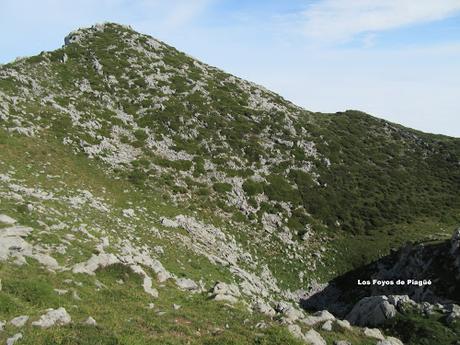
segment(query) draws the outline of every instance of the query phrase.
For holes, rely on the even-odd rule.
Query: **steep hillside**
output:
[[[309,317],[296,306],[304,291],[383,255],[408,240],[446,239],[460,219],[460,139],[422,133],[354,111],[332,114],[313,113],[296,106],[264,88],[238,78],[196,60],[159,41],[117,24],[102,24],[70,33],[61,49],[0,66],[0,273],[2,278],[0,321],[24,314],[35,320],[48,308],[64,307],[74,320],[69,326],[47,330],[26,322],[23,343],[91,343],[112,344],[253,343],[262,344],[295,343],[292,333],[304,340],[319,331],[326,340],[347,339],[356,344],[375,344],[359,330],[335,326],[331,332],[301,321]],[[97,329],[82,322],[90,315],[98,321]],[[7,324],[0,338],[10,336],[15,327]],[[280,323],[290,324],[290,334]]]

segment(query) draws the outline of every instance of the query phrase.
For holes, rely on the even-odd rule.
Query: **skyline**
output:
[[[0,0],[0,30],[4,33],[0,42],[0,63],[6,63],[18,56],[36,55],[43,50],[53,50],[62,46],[64,36],[75,29],[107,21],[130,25],[137,31],[151,35],[204,62],[269,88],[291,101],[311,111],[330,112],[357,109],[378,117],[423,131],[460,137],[460,29],[460,2],[452,0],[433,1],[425,0],[388,0],[376,2],[368,0],[278,1],[257,1],[239,2],[224,0],[169,1],[145,0],[102,0],[97,2],[84,0],[78,2],[49,0],[35,2],[30,0]]]

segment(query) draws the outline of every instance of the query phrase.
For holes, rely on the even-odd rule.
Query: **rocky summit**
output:
[[[291,103],[271,91],[199,61],[158,40],[118,24],[108,23],[74,31],[65,38],[63,48],[0,65],[0,342],[8,344],[315,344],[421,344],[440,345],[457,344],[460,337],[460,236],[457,228],[460,222],[460,139],[423,133],[352,110],[331,114],[311,112]],[[413,280],[421,284],[380,286],[377,281]],[[370,281],[369,286],[358,286],[357,281]]]

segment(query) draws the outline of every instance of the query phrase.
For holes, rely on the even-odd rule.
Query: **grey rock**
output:
[[[379,325],[383,323],[387,320],[392,318],[396,316],[396,310],[395,306],[389,303],[387,296],[373,296],[369,297],[366,297],[360,300],[353,308],[346,318],[350,323],[355,325],[362,326],[374,326]]]
[[[0,214],[0,223],[2,223],[8,225],[12,225],[16,223],[16,220],[12,218],[7,215],[3,214]]]
[[[333,345],[352,345],[349,341],[343,340],[338,340],[334,341]]]
[[[18,333],[13,336],[7,339],[6,344],[8,345],[12,345],[16,343],[17,341],[23,337],[21,333]]]
[[[29,318],[29,316],[24,315],[13,318],[9,323],[16,327],[23,327],[27,322]]]
[[[331,320],[326,321],[322,326],[321,329],[325,330],[326,331],[332,331],[332,325],[333,325]]]
[[[380,330],[376,328],[366,328],[368,327],[364,328],[363,333],[366,337],[371,338],[373,338],[379,340],[384,340],[384,337]]]
[[[340,328],[348,330],[351,330],[352,328],[350,324],[347,320],[341,320],[337,319],[336,322],[336,323]]]
[[[404,345],[399,339],[392,337],[387,337],[383,340],[381,340],[375,345]]]
[[[176,285],[180,288],[184,290],[191,291],[197,291],[199,290],[199,286],[193,280],[186,278],[177,278],[176,281]]]
[[[276,311],[268,304],[261,300],[257,300],[253,305],[253,310],[257,312],[261,313],[267,316],[272,317],[276,315]]]
[[[310,345],[327,345],[326,341],[323,338],[318,332],[313,329],[310,329],[309,331],[305,333],[303,338],[306,343]]]
[[[32,325],[42,328],[47,328],[51,327],[55,325],[65,325],[71,323],[71,317],[63,307],[56,309],[48,309],[46,314],[43,314],[38,321],[32,322]]]
[[[215,301],[225,301],[233,304],[237,302],[238,300],[237,298],[241,296],[238,286],[237,286],[233,284],[228,284],[223,282],[219,282],[215,284],[215,285],[212,292],[212,295]]]
[[[94,326],[98,325],[97,324],[96,320],[93,317],[89,316],[84,322],[85,325]]]

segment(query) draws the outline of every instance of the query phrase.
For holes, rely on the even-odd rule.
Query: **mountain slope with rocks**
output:
[[[422,133],[353,110],[335,114],[313,113],[298,107],[264,88],[207,65],[151,37],[137,33],[129,27],[108,23],[69,33],[62,48],[0,66],[0,341],[22,344],[248,344],[333,344],[399,344],[397,328],[387,328],[388,334],[337,318],[324,309],[311,315],[300,307],[299,301],[324,288],[327,281],[378,258],[409,240],[446,240],[460,217],[460,139]]]

